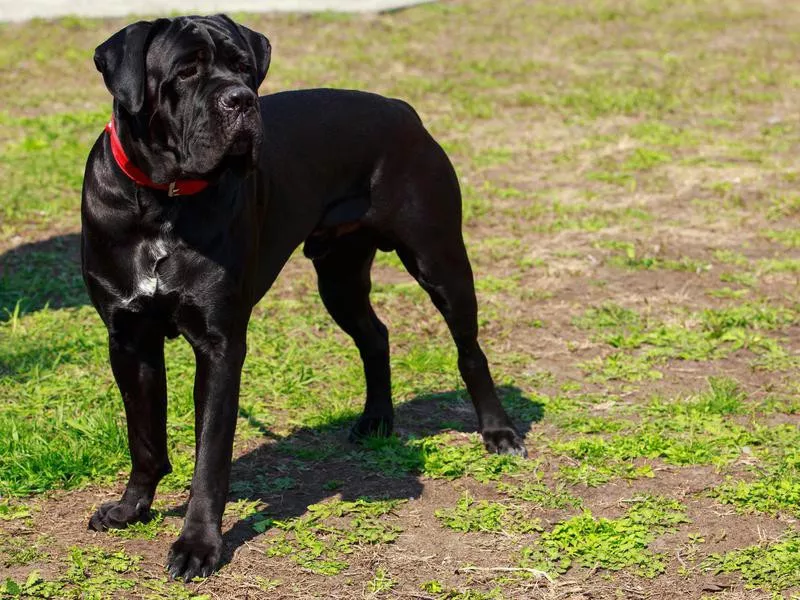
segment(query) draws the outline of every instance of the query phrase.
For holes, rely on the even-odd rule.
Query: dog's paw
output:
[[[358,443],[371,436],[386,437],[390,436],[393,430],[393,420],[392,416],[386,417],[377,416],[377,417],[362,415],[352,428],[348,438],[351,443]]]
[[[172,579],[183,579],[186,583],[196,577],[206,578],[212,574],[220,560],[223,546],[221,531],[208,527],[189,532],[185,530],[171,547],[167,560],[167,568],[169,575]]]
[[[482,433],[484,444],[488,452],[492,453],[513,455],[523,457],[527,457],[527,450],[522,439],[513,428],[507,427],[484,429]]]
[[[138,505],[133,505],[119,501],[115,501],[102,504],[91,517],[88,526],[89,530],[101,531],[105,531],[109,529],[121,529],[126,527],[132,523],[140,521],[145,521],[150,517],[149,507]]]

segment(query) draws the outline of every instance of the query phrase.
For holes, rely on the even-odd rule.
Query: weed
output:
[[[651,466],[646,464],[640,465],[618,460],[608,459],[598,464],[585,462],[577,465],[565,465],[559,468],[557,476],[562,482],[574,485],[581,484],[591,487],[597,487],[617,478],[623,479],[654,478],[655,474]]]
[[[521,566],[542,570],[553,576],[563,573],[573,564],[593,569],[619,570],[628,567],[634,567],[637,574],[647,577],[653,577],[665,571],[665,556],[660,554],[655,554],[647,549],[648,544],[661,534],[672,530],[681,523],[687,522],[684,508],[679,502],[664,498],[648,496],[632,499],[632,505],[620,519],[595,518],[588,510],[580,515],[559,523],[550,531],[544,532],[536,543],[523,549],[521,555]]]
[[[451,444],[452,438],[447,433],[426,438],[402,440],[396,436],[387,438],[371,438],[365,443],[367,451],[358,452],[354,455],[369,467],[390,475],[402,475],[410,473],[418,473],[431,478],[453,479],[465,476],[470,476],[481,482],[499,479],[503,474],[516,473],[532,469],[535,465],[518,457],[507,455],[487,454],[483,445],[475,436],[467,444],[455,445]]]
[[[794,258],[774,258],[772,259],[761,259],[757,261],[757,269],[759,273],[766,274],[780,274],[784,273],[791,274],[795,274],[800,272],[800,259]]]
[[[775,358],[783,352],[778,341],[761,333],[794,323],[797,317],[792,310],[762,304],[744,303],[738,305],[715,309],[709,309],[685,316],[683,323],[661,323],[655,320],[643,319],[631,310],[609,305],[587,311],[574,322],[582,328],[600,329],[600,334],[595,338],[619,349],[638,349],[648,345],[654,348],[638,356],[617,352],[602,359],[598,358],[583,365],[584,370],[595,373],[595,379],[617,379],[625,381],[637,381],[660,378],[661,373],[652,367],[667,358],[676,358],[686,360],[708,360],[726,356],[732,352],[745,348],[763,356]]]
[[[127,555],[124,551],[110,552],[97,547],[72,547],[69,551],[67,572],[57,580],[50,581],[44,580],[36,570],[31,572],[25,582],[18,583],[8,579],[5,583],[5,589],[0,589],[11,596],[28,597],[52,597],[64,591],[68,591],[69,597],[95,597],[115,595],[119,592],[133,589],[136,584],[135,580],[122,575],[132,575],[139,570],[140,557]]]
[[[296,483],[295,479],[289,476],[281,476],[272,478],[262,475],[255,475],[254,477],[244,480],[232,481],[230,488],[231,492],[245,495],[255,493],[259,493],[267,495],[280,493],[295,487]],[[298,458],[302,456],[302,452],[297,452]]]
[[[17,565],[24,566],[36,561],[46,559],[50,554],[41,550],[41,546],[46,544],[47,538],[43,536],[35,543],[31,543],[30,540],[11,537],[7,539],[0,541],[0,556],[3,556],[1,563],[8,567]]]
[[[156,538],[163,526],[164,516],[162,512],[153,510],[150,514],[148,520],[134,523],[129,525],[123,529],[112,529],[108,531],[113,536],[127,539],[142,539],[151,540]]]
[[[264,592],[268,592],[272,591],[281,585],[281,581],[276,579],[272,579],[260,576],[255,576],[254,581],[258,588]]]
[[[567,416],[558,420],[559,427],[565,431],[581,433],[612,433],[625,428],[629,425],[624,421],[594,416]]]
[[[800,585],[800,536],[797,532],[789,531],[779,541],[769,544],[759,545],[729,552],[724,555],[712,555],[703,562],[703,567],[716,573],[740,573],[749,588],[760,588],[777,592]]]
[[[729,287],[724,287],[715,290],[711,290],[707,292],[709,296],[716,298],[727,299],[740,299],[745,297],[750,294],[750,290],[746,289],[733,289]]]
[[[636,311],[621,306],[612,302],[608,302],[598,307],[594,308],[590,308],[579,317],[573,318],[573,322],[576,326],[587,329],[630,328],[638,328],[641,324],[641,319],[639,315]]]
[[[715,489],[712,493],[722,504],[731,504],[742,512],[761,512],[774,515],[781,511],[800,518],[800,478],[796,472],[793,476],[787,473],[782,476],[762,478],[751,482],[741,481],[729,482]]]
[[[289,556],[298,564],[316,574],[331,575],[337,574],[349,566],[343,557],[354,552],[360,545],[392,543],[400,533],[399,528],[380,519],[402,502],[398,500],[376,500],[360,499],[353,502],[335,501],[308,506],[308,515],[286,521],[268,521],[280,532],[269,540],[268,557]],[[332,520],[340,521],[349,516],[349,522],[340,526],[333,524]],[[255,527],[257,531],[264,531],[263,521],[257,521]]]
[[[484,501],[476,502],[466,491],[453,509],[440,509],[435,512],[436,517],[447,527],[456,531],[465,532],[490,532],[529,533],[541,530],[539,520],[527,517],[519,506],[509,506],[503,503]]]
[[[9,521],[17,519],[24,519],[31,516],[31,510],[29,506],[21,503],[11,503],[8,499],[0,500],[0,521]]]
[[[38,570],[33,570],[29,574],[24,582],[16,582],[10,578],[6,578],[5,582],[0,583],[0,592],[4,597],[13,598],[48,598],[57,597],[65,585],[61,582],[49,581],[43,579]]]
[[[394,587],[396,583],[384,569],[379,568],[376,571],[373,579],[367,582],[367,591],[371,594],[376,595],[390,590]]]
[[[800,229],[789,229],[787,230],[769,230],[764,232],[764,236],[771,241],[777,242],[787,247],[794,248],[800,247]]]
[[[774,196],[770,199],[767,217],[773,220],[781,220],[785,218],[800,215],[800,195],[796,194],[779,194]]]
[[[620,253],[612,254],[607,261],[610,266],[638,270],[646,270],[661,269],[699,273],[709,270],[712,266],[708,263],[689,257],[682,257],[678,259],[663,258],[646,253],[642,255],[637,252],[635,244],[628,242],[617,242],[613,241],[598,242],[597,246],[601,248],[606,247],[623,251]]]
[[[444,585],[440,581],[436,580],[429,580],[421,585],[420,588],[423,591],[430,593],[440,593],[444,591]]]
[[[583,370],[590,374],[590,379],[594,381],[617,380],[628,382],[636,382],[659,379],[663,377],[662,373],[653,367],[652,355],[632,355],[622,352],[615,352],[603,358],[599,357],[580,365]]]
[[[498,491],[514,499],[532,503],[539,507],[547,509],[555,509],[576,508],[581,506],[582,502],[580,498],[574,496],[565,490],[563,486],[559,486],[554,490],[550,489],[547,485],[540,481],[526,482],[520,485],[504,483],[499,483],[497,487]]]
[[[242,498],[233,502],[228,502],[225,507],[224,516],[231,516],[241,520],[248,519],[259,512],[259,508],[262,504],[260,500],[250,500],[246,498]]]

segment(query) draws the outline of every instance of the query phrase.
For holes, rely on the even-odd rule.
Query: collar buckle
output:
[[[176,182],[174,181],[169,183],[168,190],[168,196],[171,197],[179,196],[181,194],[180,190],[176,187]]]

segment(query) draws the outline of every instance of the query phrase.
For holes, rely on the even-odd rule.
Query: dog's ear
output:
[[[254,55],[256,63],[256,91],[265,78],[270,65],[271,57],[271,45],[268,39],[264,35],[237,23],[225,14],[219,14],[215,17],[222,20],[238,30],[240,34],[250,47]]]
[[[102,74],[106,86],[114,98],[131,114],[136,114],[141,110],[144,103],[145,83],[145,51],[153,23],[148,21],[140,21],[126,27],[113,35],[96,48],[94,56],[95,65]]]
[[[256,90],[261,84],[265,78],[269,68],[271,60],[271,45],[267,37],[244,26],[238,25],[243,37],[247,40],[255,55],[257,76],[256,83]]]

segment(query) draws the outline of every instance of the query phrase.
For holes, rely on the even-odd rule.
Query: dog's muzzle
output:
[[[248,88],[240,86],[234,86],[225,89],[217,98],[217,102],[224,130],[223,135],[230,135],[226,156],[238,156],[252,153],[255,145],[260,142],[260,120],[256,109],[257,97],[255,93]]]

